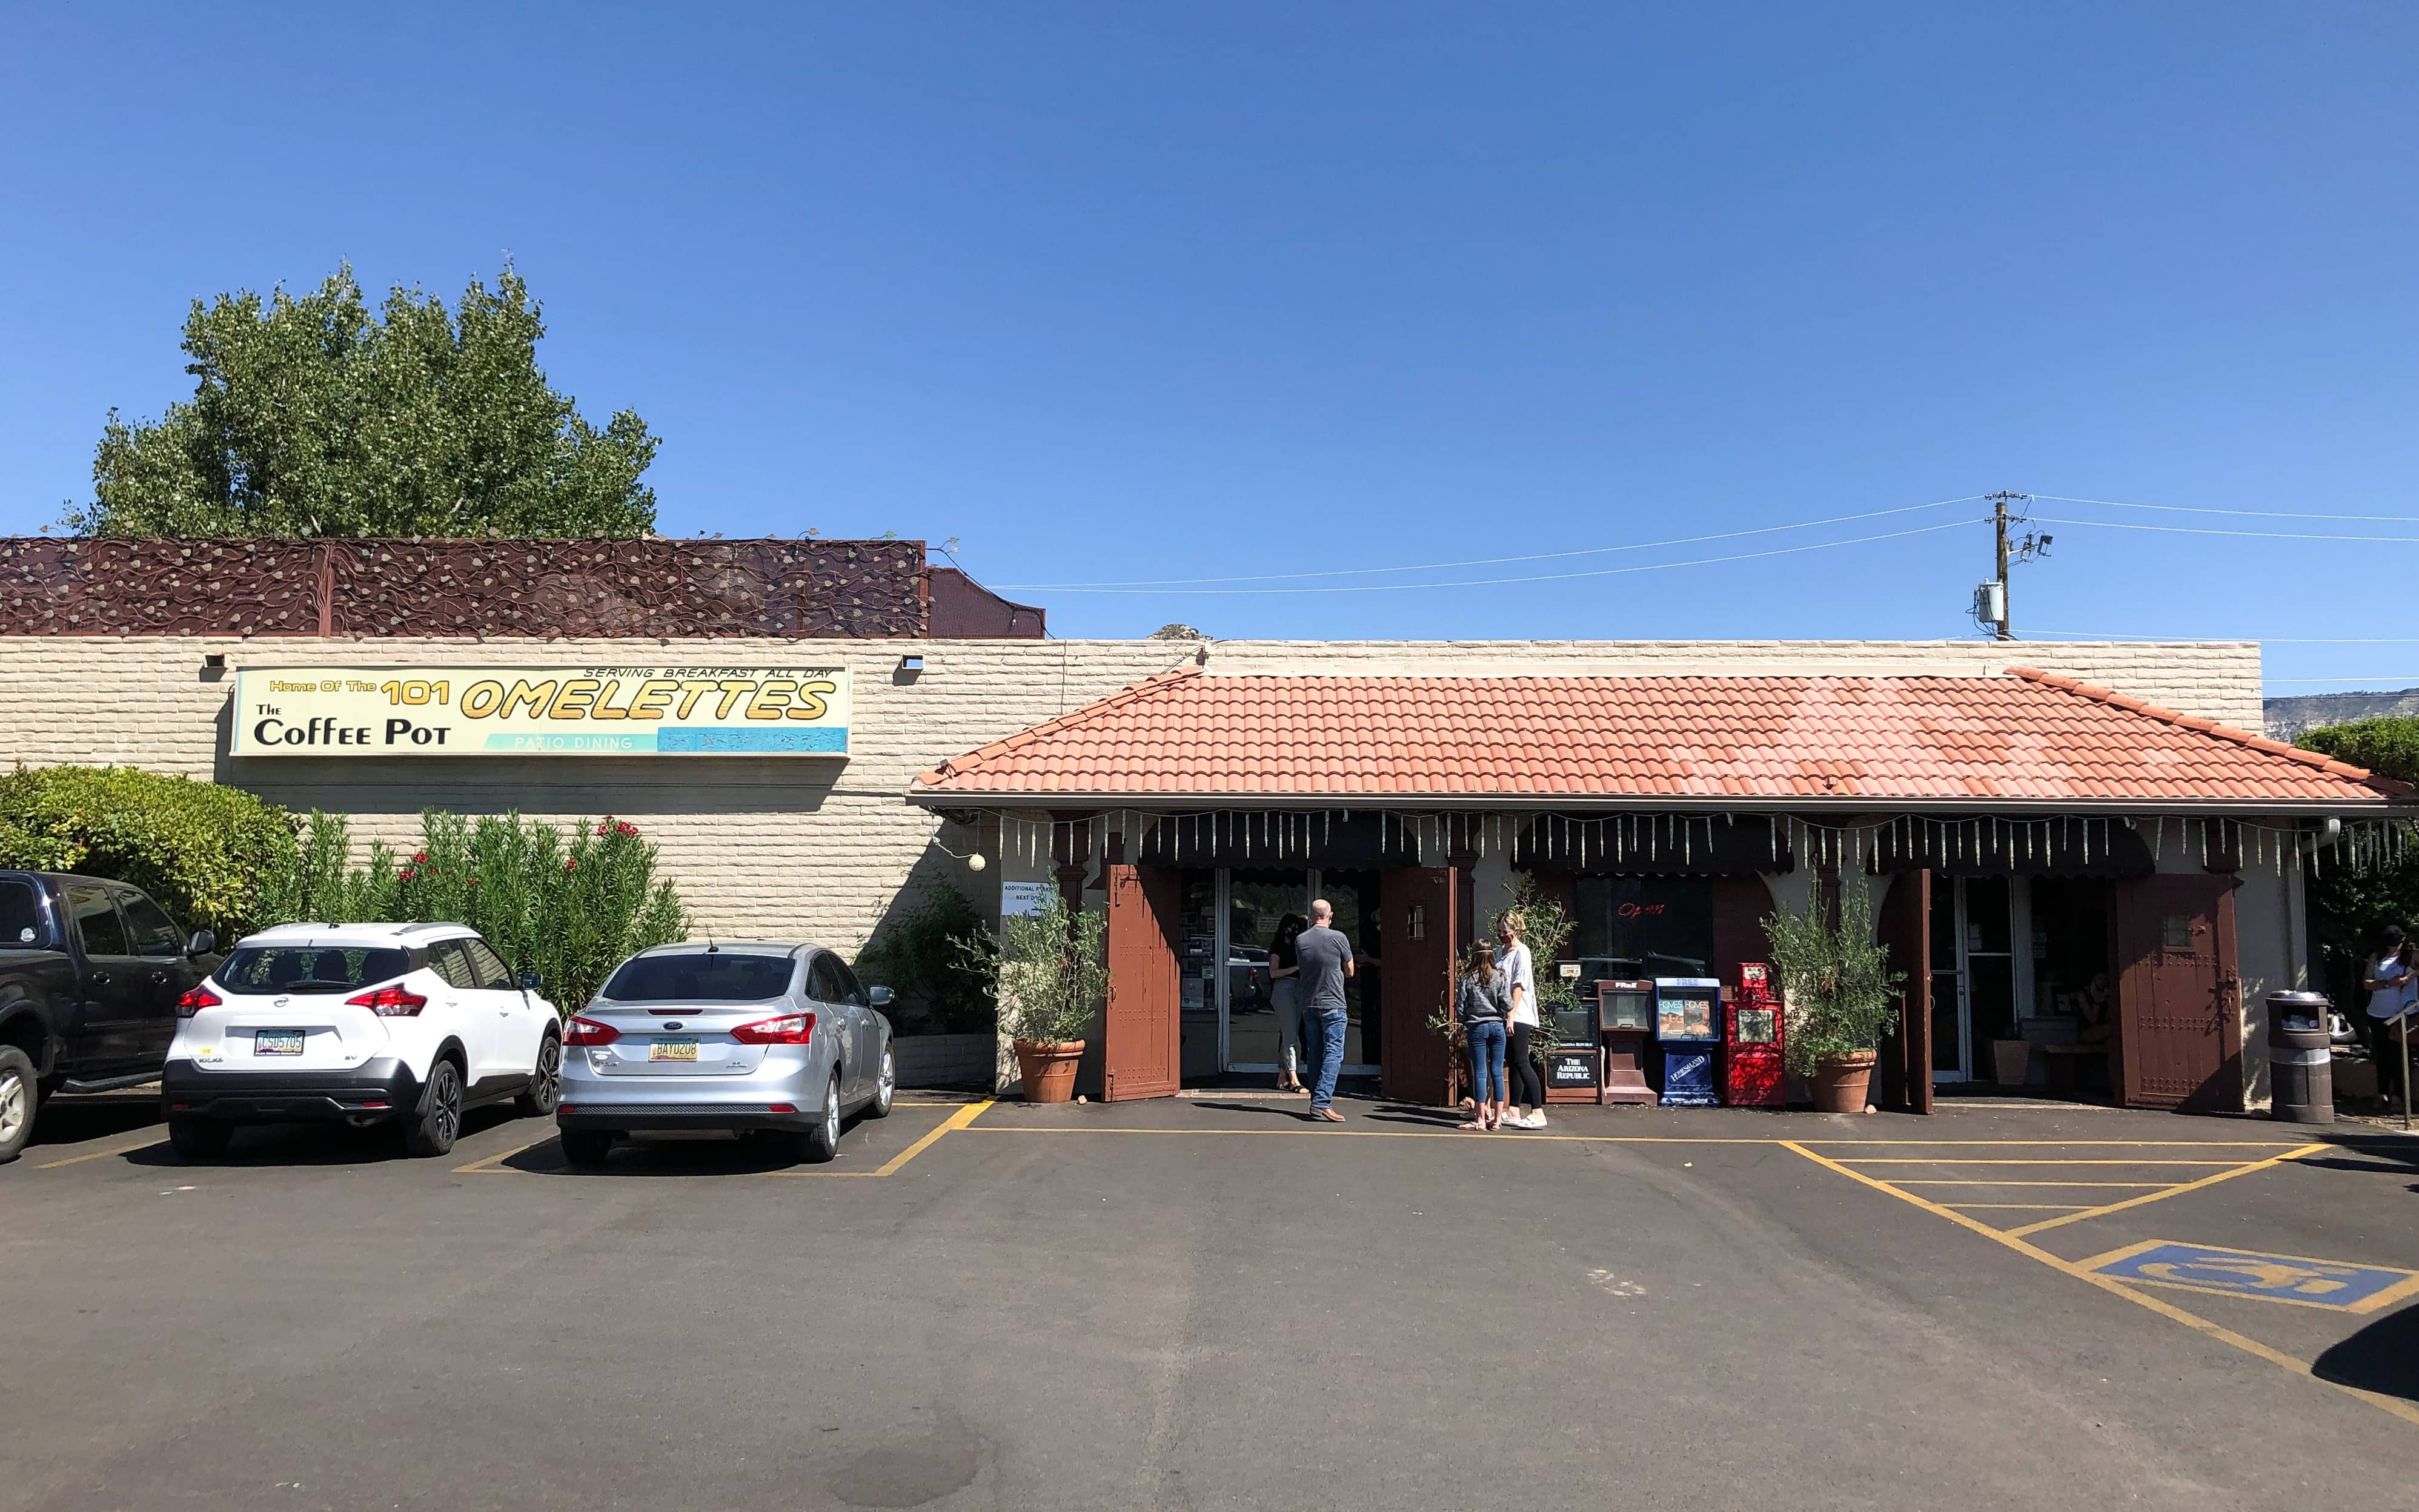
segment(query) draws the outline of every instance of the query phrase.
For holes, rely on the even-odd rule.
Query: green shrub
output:
[[[985,974],[966,966],[967,944],[991,934],[982,915],[955,888],[937,885],[925,888],[878,931],[854,963],[861,979],[891,987],[899,996],[888,1012],[901,1034],[987,1033],[996,1028],[997,1010]]]
[[[363,866],[349,866],[349,827],[342,817],[314,811],[278,901],[284,920],[460,922],[479,931],[518,972],[534,969],[544,975],[547,995],[567,1012],[584,1006],[617,963],[637,950],[685,937],[690,921],[671,883],[655,880],[656,851],[635,825],[609,817],[593,826],[584,819],[569,832],[511,813],[470,820],[445,810],[424,811],[421,842],[408,853],[374,841]]]
[[[129,767],[17,768],[0,779],[0,866],[97,875],[131,883],[152,896],[187,928],[208,928],[227,942],[276,915],[275,893],[296,866],[296,825],[291,813],[239,789]]]

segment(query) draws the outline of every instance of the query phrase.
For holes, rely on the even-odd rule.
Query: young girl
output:
[[[1469,971],[1460,979],[1455,1016],[1464,1028],[1470,1053],[1474,1105],[1472,1119],[1457,1126],[1464,1130],[1491,1132],[1501,1127],[1505,1110],[1506,1022],[1510,1010],[1504,980],[1496,968],[1494,949],[1482,941],[1471,948]]]

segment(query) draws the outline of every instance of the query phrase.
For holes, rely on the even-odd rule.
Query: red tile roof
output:
[[[2413,790],[2337,761],[2051,673],[2014,668],[2009,676],[1386,677],[1212,675],[1189,667],[1157,676],[946,764],[917,779],[918,796],[1038,796],[1422,799],[1919,802],[1934,804],[2280,804],[2373,808]]]

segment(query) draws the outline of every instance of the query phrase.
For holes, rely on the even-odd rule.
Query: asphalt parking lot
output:
[[[485,1115],[448,1161],[404,1161],[369,1137],[295,1129],[248,1134],[224,1165],[188,1166],[170,1154],[141,1099],[66,1104],[1,1182],[0,1508],[1482,1506],[2279,1507],[2408,1505],[2419,1487],[2419,1143],[2370,1130],[2091,1111],[1960,1106],[1930,1119],[1581,1108],[1543,1134],[1456,1135],[1426,1111],[1356,1101],[1340,1129],[1300,1122],[1297,1103],[1210,1093],[1160,1103],[1039,1108],[911,1096],[890,1120],[853,1125],[830,1166],[777,1166],[735,1142],[682,1140],[619,1151],[601,1173],[568,1171],[542,1124]]]

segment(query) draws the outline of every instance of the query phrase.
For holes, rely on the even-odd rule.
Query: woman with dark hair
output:
[[[1463,1130],[1493,1132],[1502,1125],[1506,1096],[1505,1077],[1506,1023],[1511,1008],[1503,977],[1497,969],[1493,947],[1480,941],[1471,948],[1468,971],[1460,978],[1455,1016],[1464,1028],[1469,1050],[1474,1107],[1471,1119],[1457,1126]]]
[[[2414,946],[2399,926],[2389,925],[2380,933],[2379,958],[2362,983],[2370,994],[2363,1025],[2380,1094],[2391,1097],[2399,1089],[2402,1072],[2403,1047],[2399,1036],[2409,1031],[2414,1002],[2419,1002],[2419,959],[2414,958]]]
[[[1281,920],[1268,949],[1271,998],[1281,1036],[1276,1088],[1280,1092],[1307,1092],[1300,1077],[1303,1024],[1300,999],[1299,965],[1294,942],[1309,925],[1303,917],[1287,912]]]

